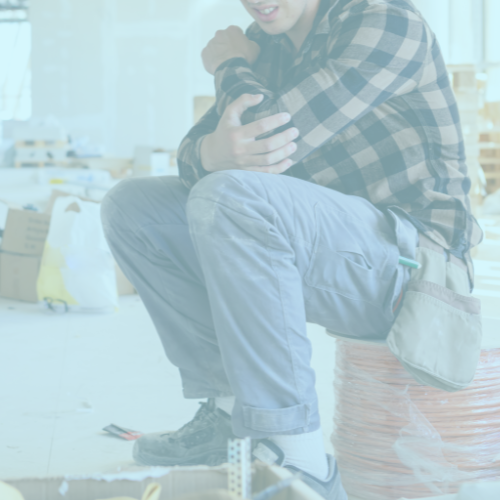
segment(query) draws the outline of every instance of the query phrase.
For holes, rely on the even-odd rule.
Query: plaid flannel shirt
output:
[[[226,107],[244,93],[265,95],[262,102],[244,113],[241,121],[248,123],[281,112],[289,112],[292,121],[272,134],[294,125],[298,129],[297,150],[291,157],[295,164],[284,173],[348,194],[364,197],[381,210],[394,207],[411,221],[418,230],[458,257],[466,259],[472,283],[474,270],[468,250],[481,242],[482,232],[471,213],[468,195],[470,187],[458,110],[438,43],[422,16],[409,0],[323,0],[311,31],[297,55],[287,35],[269,36],[254,22],[245,33],[261,47],[260,56],[251,67],[243,58],[234,58],[222,64],[215,73],[216,103],[190,131],[180,146],[178,154],[179,174],[188,188],[209,173],[200,164],[200,146],[204,136],[213,132]]]

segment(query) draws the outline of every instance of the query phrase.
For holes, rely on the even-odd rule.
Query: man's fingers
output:
[[[245,156],[240,159],[238,163],[240,167],[251,166],[265,166],[265,167],[277,164],[283,160],[287,159],[290,156],[296,151],[297,147],[296,143],[292,142],[283,147],[271,152],[264,154],[257,155]]]
[[[259,166],[270,166],[278,163],[286,159],[294,153],[297,149],[296,143],[292,142],[285,146],[275,151],[261,155],[255,155],[251,157],[254,165]]]
[[[262,154],[274,151],[290,143],[299,136],[299,132],[297,128],[292,127],[271,137],[251,142],[245,145],[247,153],[251,155],[258,154]]]
[[[264,118],[248,124],[241,127],[241,134],[242,138],[247,139],[253,139],[263,134],[271,131],[289,122],[291,118],[290,113],[279,113],[274,115]]]
[[[229,118],[233,125],[241,124],[241,117],[244,112],[249,108],[255,106],[261,102],[264,96],[261,94],[254,95],[248,94],[244,94],[230,104],[227,109]]]
[[[284,160],[277,164],[265,167],[253,166],[246,167],[242,167],[241,170],[250,171],[254,171],[263,173],[278,174],[282,173],[292,166],[293,162],[287,159],[288,160]]]

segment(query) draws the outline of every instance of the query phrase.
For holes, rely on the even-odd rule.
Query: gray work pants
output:
[[[363,198],[347,195],[289,176],[232,170],[210,174],[189,190],[175,177],[140,178],[122,181],[104,198],[102,216],[106,235],[117,262],[139,293],[155,325],[168,357],[180,370],[185,398],[199,398],[234,395],[233,428],[236,435],[258,438],[276,434],[292,434],[314,431],[320,426],[314,372],[310,365],[311,345],[307,337],[306,322],[316,323],[349,337],[385,338],[394,320],[393,308],[408,277],[408,269],[398,265],[399,254],[413,258],[419,233],[406,221],[380,211]]]

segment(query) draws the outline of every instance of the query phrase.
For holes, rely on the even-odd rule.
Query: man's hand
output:
[[[225,61],[235,57],[240,57],[245,58],[250,65],[254,63],[260,52],[260,48],[258,44],[248,39],[240,28],[236,26],[230,26],[226,29],[217,31],[214,37],[209,42],[202,52],[202,58],[205,69],[211,74],[215,74],[216,69]]]
[[[297,150],[297,144],[292,141],[298,137],[299,131],[293,127],[266,139],[256,140],[258,136],[282,126],[290,121],[290,115],[286,113],[280,113],[242,126],[241,117],[245,110],[262,102],[263,95],[256,95],[244,94],[228,106],[223,114],[215,131],[204,138],[201,147],[201,161],[204,169],[211,172],[232,169],[237,169],[279,174],[288,169],[294,163],[287,158]]]

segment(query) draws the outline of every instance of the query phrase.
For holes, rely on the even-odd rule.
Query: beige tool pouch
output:
[[[416,252],[416,260],[422,264],[421,270],[413,270],[410,278],[399,314],[387,338],[387,344],[392,352],[410,374],[420,383],[451,392],[466,388],[473,380],[480,356],[482,332],[479,300],[471,296],[467,271],[464,263],[452,255],[447,263],[443,255],[443,249],[425,236],[420,235],[420,244]]]

